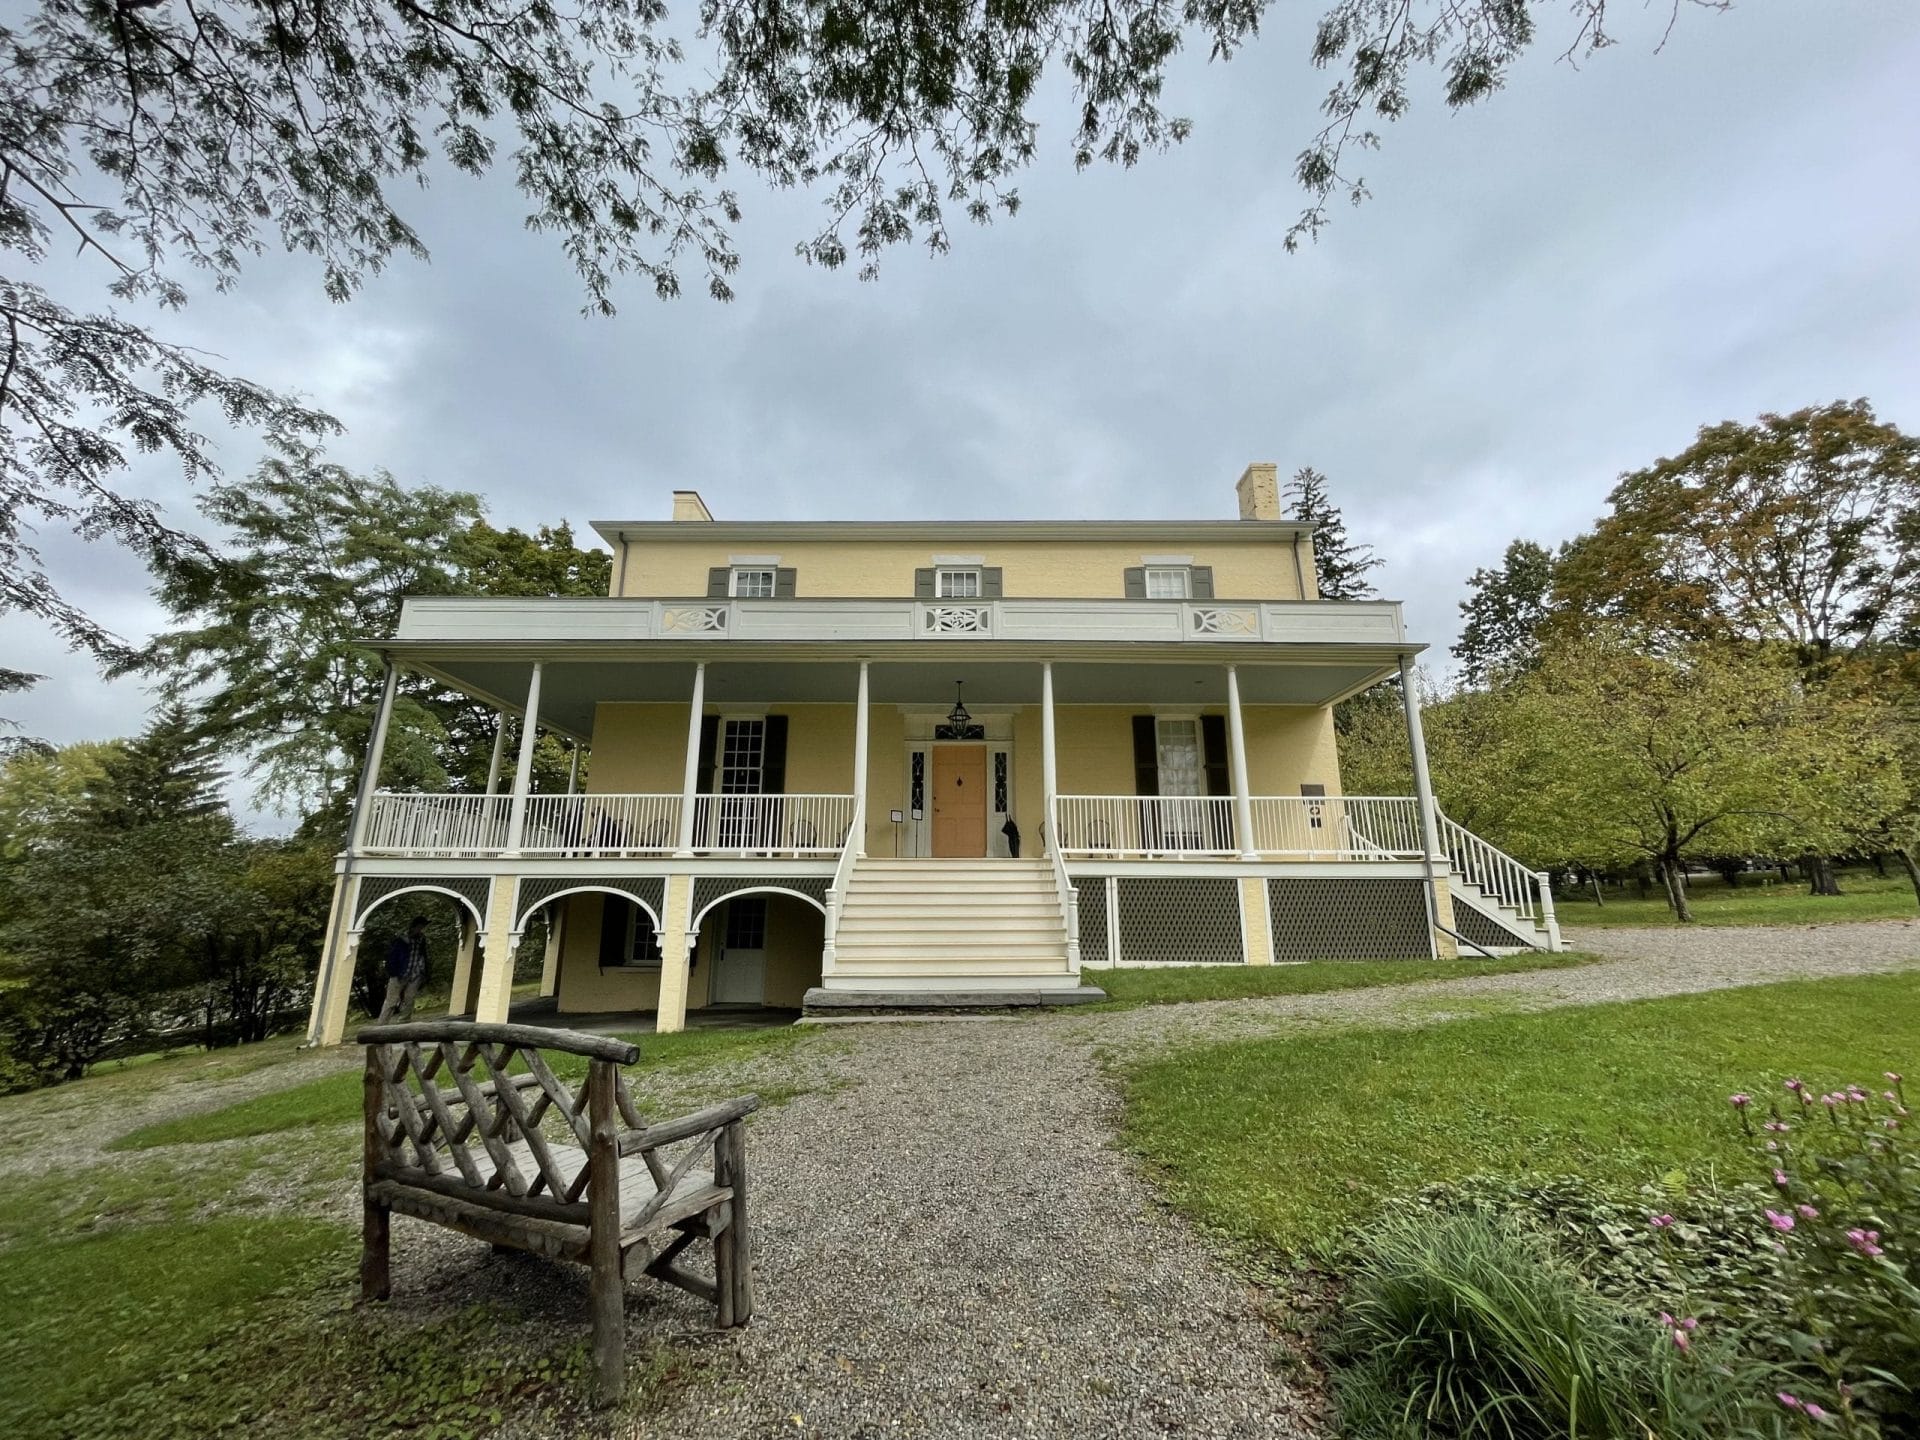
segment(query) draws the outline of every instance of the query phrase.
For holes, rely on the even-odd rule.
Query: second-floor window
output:
[[[1145,571],[1146,596],[1150,599],[1190,599],[1190,572],[1187,566],[1148,566]]]
[[[977,568],[943,568],[937,571],[937,597],[944,599],[970,599],[979,598],[981,594],[981,575]]]
[[[776,573],[773,567],[736,567],[731,571],[730,594],[735,598],[773,598],[776,590]]]

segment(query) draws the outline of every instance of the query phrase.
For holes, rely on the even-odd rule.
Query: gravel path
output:
[[[1324,1023],[1427,1024],[1452,1000],[1532,1009],[1712,989],[1791,977],[1898,969],[1920,963],[1920,923],[1898,922],[1783,929],[1582,931],[1572,943],[1608,957],[1594,966],[1329,994],[970,1023],[846,1026],[838,1087],[800,1097],[753,1126],[760,1311],[749,1329],[717,1342],[731,1352],[726,1383],[696,1385],[667,1412],[640,1423],[639,1436],[1292,1436],[1316,1432],[1314,1394],[1288,1371],[1262,1296],[1211,1254],[1187,1225],[1161,1208],[1135,1162],[1111,1148],[1119,1103],[1098,1056]],[[636,1329],[702,1325],[698,1308],[634,1296]]]

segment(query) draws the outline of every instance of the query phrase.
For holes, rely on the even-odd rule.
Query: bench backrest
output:
[[[642,1127],[620,1068],[638,1060],[638,1046],[618,1039],[521,1025],[445,1021],[378,1026],[361,1031],[356,1040],[366,1048],[365,1150],[367,1177],[392,1180],[532,1217],[584,1224],[588,1218],[589,1164],[594,1093],[605,1086],[624,1125]],[[589,1061],[587,1077],[577,1088],[556,1074],[542,1051],[581,1056]],[[541,1128],[550,1120],[562,1132],[558,1145]]]

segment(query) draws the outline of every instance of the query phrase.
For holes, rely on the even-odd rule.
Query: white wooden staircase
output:
[[[1068,955],[1066,922],[1056,878],[1048,860],[970,859],[855,860],[839,907],[831,960],[821,984],[827,992],[985,994],[1046,991],[1051,999],[1081,989]]]
[[[1449,860],[1449,890],[1455,910],[1454,930],[1470,942],[1472,948],[1498,954],[1530,950],[1555,951],[1565,949],[1558,930],[1548,876],[1533,871],[1444,815],[1439,817],[1440,840]]]

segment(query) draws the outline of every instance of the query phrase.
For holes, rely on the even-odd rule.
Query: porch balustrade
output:
[[[1130,858],[1234,858],[1242,854],[1232,797],[1062,796],[1058,803],[1057,833],[1062,852],[1077,857]],[[1254,797],[1249,801],[1253,822],[1253,852],[1261,859],[1403,861],[1421,858],[1420,827],[1416,802],[1410,797]]]
[[[663,856],[676,851],[683,798],[680,794],[549,794],[528,796],[520,850],[524,855],[613,856]],[[702,795],[694,797],[693,850],[705,854],[804,856],[839,854],[850,835],[855,803],[852,794]],[[379,792],[372,798],[362,850],[370,854],[459,857],[500,855],[507,850],[510,795]]]
[[[1305,859],[1418,860],[1422,857],[1421,828],[1416,801],[1411,797],[1253,797],[1254,848],[1262,855]]]

